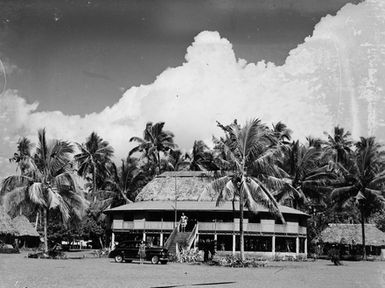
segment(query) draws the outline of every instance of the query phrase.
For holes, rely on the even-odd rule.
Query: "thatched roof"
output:
[[[40,235],[29,221],[24,215],[20,215],[11,220],[13,225],[16,229],[16,236],[28,236],[39,237]]]
[[[13,225],[10,217],[6,212],[4,208],[0,204],[0,234],[15,234],[16,232],[16,230]]]
[[[159,200],[163,201],[170,200],[174,200],[176,195],[178,200],[198,200],[198,198],[204,191],[204,196],[201,200],[211,201],[216,199],[215,195],[212,191],[208,191],[207,186],[214,178],[214,172],[192,171],[177,171],[175,172],[166,172],[158,176],[148,183],[137,196],[135,202],[140,201]]]
[[[322,231],[320,236],[315,242],[333,243],[352,244],[357,244],[362,245],[362,231],[361,224],[330,224],[326,229]],[[367,246],[385,246],[385,233],[376,228],[374,224],[365,224],[365,241]]]

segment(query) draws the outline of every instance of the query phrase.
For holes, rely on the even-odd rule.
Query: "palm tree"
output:
[[[285,150],[281,165],[284,172],[284,175],[282,179],[276,179],[279,188],[277,193],[275,195],[278,201],[283,202],[286,200],[290,200],[294,208],[298,208],[298,205],[302,203],[317,202],[319,205],[323,200],[325,195],[325,191],[329,191],[325,186],[328,182],[328,180],[335,179],[335,175],[331,171],[322,149],[314,147],[309,147],[300,144],[298,140],[288,145]]]
[[[35,205],[39,207],[43,210],[44,218],[44,238],[45,252],[48,252],[47,227],[50,209],[59,209],[64,223],[68,222],[71,211],[80,218],[87,207],[87,202],[77,183],[71,167],[71,155],[74,151],[73,146],[67,142],[59,140],[47,141],[45,130],[38,130],[38,143],[36,151],[34,155],[34,169],[29,170],[23,175],[16,175],[5,178],[2,183],[0,192],[6,206],[27,204],[31,206]]]
[[[272,131],[274,136],[275,136],[279,143],[285,144],[289,144],[290,139],[291,141],[291,136],[292,132],[287,126],[287,125],[280,121],[274,125],[272,125],[273,127]]]
[[[325,143],[327,148],[333,156],[335,162],[337,163],[346,161],[349,156],[353,142],[349,139],[351,135],[352,134],[348,131],[345,132],[344,128],[337,126],[335,127],[334,128],[334,133],[335,134],[331,135],[325,132],[326,136],[327,134],[328,141]]]
[[[321,138],[309,136],[307,137],[306,138],[306,142],[307,140],[308,147],[313,147],[319,149],[323,148],[325,143]]]
[[[143,134],[143,138],[137,137],[131,137],[130,142],[134,141],[139,143],[139,145],[133,148],[129,153],[130,157],[134,152],[141,152],[142,156],[146,157],[150,161],[155,161],[157,168],[156,174],[159,174],[161,171],[161,160],[160,153],[165,152],[178,147],[173,141],[174,135],[172,132],[163,130],[165,123],[163,122],[159,122],[153,125],[153,122],[148,122],[145,129]]]
[[[164,167],[164,170],[172,171],[176,171],[187,170],[190,166],[191,162],[189,161],[189,157],[188,153],[184,154],[179,150],[169,150],[165,159],[162,159],[162,165],[160,166]]]
[[[360,211],[362,230],[363,256],[366,260],[365,237],[365,221],[371,214],[380,209],[385,202],[384,191],[385,179],[384,152],[380,151],[381,146],[376,142],[374,137],[365,138],[361,137],[359,142],[356,143],[356,150],[353,154],[351,159],[346,160],[346,164],[337,166],[337,172],[341,177],[337,188],[333,189],[331,195],[332,199],[336,201],[339,207],[346,207],[354,203],[357,205]]]
[[[10,162],[14,162],[17,163],[18,167],[19,168],[22,175],[30,168],[32,168],[33,164],[33,160],[31,154],[33,146],[32,142],[27,138],[25,137],[21,137],[23,138],[20,138],[17,144],[17,151],[12,158],[9,159]]]
[[[138,160],[129,156],[126,159],[121,161],[120,167],[117,167],[113,164],[111,171],[112,171],[110,179],[107,180],[105,186],[107,187],[101,192],[108,194],[107,197],[104,197],[106,202],[113,207],[124,204],[132,203],[135,197],[134,193],[138,189],[140,185],[140,181],[144,180],[145,176],[141,170],[138,166]]]
[[[239,198],[240,222],[240,257],[244,261],[244,244],[243,215],[244,205],[248,210],[256,213],[258,210],[258,203],[268,208],[271,212],[280,217],[284,223],[284,220],[277,203],[272,194],[260,180],[251,173],[256,167],[260,168],[269,165],[270,158],[274,153],[271,131],[258,119],[247,121],[243,128],[238,125],[236,121],[228,126],[224,126],[218,122],[218,126],[224,131],[226,135],[225,139],[221,138],[221,143],[227,159],[233,163],[234,171],[230,174],[214,180],[210,187],[218,193],[217,201],[217,205],[229,199]]]
[[[78,165],[78,175],[83,177],[87,177],[87,175],[92,175],[92,194],[94,198],[98,187],[98,183],[97,182],[98,176],[106,177],[108,174],[107,167],[107,163],[111,162],[111,160],[114,151],[107,141],[105,141],[94,132],[92,132],[84,144],[75,143],[77,146],[80,152],[75,155],[75,160]]]
[[[193,171],[205,171],[210,170],[208,171],[218,170],[218,168],[214,163],[214,157],[212,152],[203,140],[194,141],[193,148],[191,154],[186,155],[190,160],[190,170]]]

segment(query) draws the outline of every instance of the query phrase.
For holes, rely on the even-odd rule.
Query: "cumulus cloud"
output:
[[[89,114],[83,117],[76,115],[66,115],[59,111],[37,112],[37,103],[28,103],[13,90],[0,97],[0,159],[10,156],[20,135],[34,137],[38,128],[46,127],[50,137],[82,142],[94,130],[114,146],[118,158],[125,157],[130,146],[128,140],[131,136],[140,135],[147,121],[166,121],[166,128],[176,133],[176,142],[183,148],[188,149],[196,139],[210,140],[212,135],[220,132],[216,125],[216,120],[227,124],[236,118],[241,123],[247,119],[257,117],[269,124],[283,121],[293,130],[296,138],[303,138],[309,135],[321,136],[324,131],[330,131],[334,125],[340,124],[353,132],[354,136],[374,134],[382,137],[380,132],[385,116],[385,106],[383,94],[385,65],[385,40],[384,3],[380,0],[373,0],[357,5],[346,5],[335,17],[327,16],[321,20],[310,37],[290,53],[284,65],[280,66],[265,62],[249,63],[236,57],[230,41],[221,37],[218,32],[204,31],[197,35],[187,51],[184,63],[177,67],[165,69],[152,84],[128,89],[118,102],[100,112]]]

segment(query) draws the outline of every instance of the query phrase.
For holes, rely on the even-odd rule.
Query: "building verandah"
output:
[[[306,235],[301,234],[297,235],[278,234],[258,233],[254,233],[246,232],[244,238],[244,251],[264,256],[284,255],[291,256],[299,255],[303,256],[307,255],[307,240]],[[112,242],[120,242],[126,240],[143,240],[155,246],[163,246],[166,242],[172,231],[170,230],[165,230],[161,231],[151,230],[123,231],[125,230],[114,229],[113,231]],[[229,252],[236,253],[239,249],[239,231],[227,232],[200,231],[197,236],[194,242],[196,243],[200,241],[215,240],[217,244],[217,251]]]
[[[217,251],[234,252],[239,251],[239,216],[235,210],[233,212],[231,202],[221,207],[216,207],[215,202],[179,201],[178,206],[179,210],[175,210],[172,201],[145,201],[125,205],[105,211],[112,217],[113,242],[119,242],[125,240],[144,240],[155,245],[164,245],[176,226],[175,219],[179,219],[182,211],[189,217],[187,231],[191,231],[197,223],[198,231],[195,242],[202,240],[216,240],[217,246]],[[244,215],[245,251],[263,256],[275,256],[280,254],[294,256],[303,256],[307,255],[306,223],[307,215],[297,210],[284,206],[280,206],[287,223],[281,223],[270,215],[267,210],[262,207],[257,215],[246,210]]]

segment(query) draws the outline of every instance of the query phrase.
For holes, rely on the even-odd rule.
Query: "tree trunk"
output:
[[[102,238],[103,237],[99,236],[99,240],[101,247],[101,249],[104,249],[104,245],[102,239]]]
[[[361,210],[361,221],[362,235],[363,255],[363,259],[366,260],[367,260],[366,249],[365,232],[365,225],[364,210],[363,205],[360,210]]]
[[[125,193],[125,192],[120,190],[120,193],[127,205],[128,204],[133,202],[129,199],[128,198]]]
[[[161,172],[161,167],[160,154],[158,150],[157,153],[157,158],[158,166],[158,170],[156,174],[157,175],[159,175]]]
[[[38,209],[36,216],[35,225],[35,229],[38,230],[37,226],[38,226],[39,215],[39,211]]]
[[[43,216],[44,220],[43,225],[44,223],[44,249],[45,253],[48,253],[48,239],[47,234],[48,218],[48,208],[43,208],[43,212],[44,214]]]
[[[96,166],[97,165],[93,164],[93,176],[92,174],[93,179],[93,183],[92,192],[93,200],[95,203],[96,199],[96,175],[97,171]]]
[[[240,257],[243,262],[244,260],[244,238],[243,221],[243,205],[243,190],[244,189],[240,188],[240,219],[239,223],[240,239]]]

